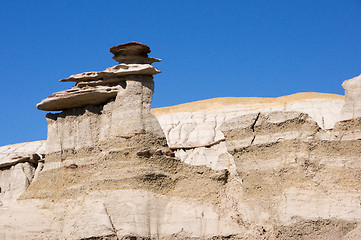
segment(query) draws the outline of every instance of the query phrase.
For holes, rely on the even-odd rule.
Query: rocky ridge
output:
[[[0,193],[5,203],[0,209],[0,238],[5,239],[356,239],[361,238],[361,213],[359,188],[361,180],[361,123],[359,106],[361,100],[356,90],[361,84],[359,76],[342,84],[346,93],[346,97],[330,94],[304,93],[272,99],[252,98],[221,98],[150,110],[150,105],[154,88],[153,75],[160,72],[149,65],[160,60],[148,57],[149,47],[135,42],[116,46],[110,49],[121,68],[74,75],[63,81],[75,81],[75,90],[53,95],[43,101],[38,106],[50,109],[62,109],[61,113],[47,115],[48,125],[48,141],[0,147],[1,188],[6,181],[10,187]],[[95,97],[97,91],[94,86],[104,90],[110,87],[115,95],[109,98]],[[17,179],[8,177],[17,169],[28,169],[23,164],[32,165],[31,171],[24,170]],[[13,193],[11,200],[4,200],[5,194]],[[14,182],[20,183],[21,188],[12,188]],[[94,103],[93,99],[101,99],[101,103]]]
[[[218,98],[183,104],[175,106],[156,109],[152,109],[152,113],[156,116],[166,136],[168,144],[175,152],[176,156],[186,163],[193,165],[205,165],[216,170],[227,169],[234,174],[234,165],[232,157],[228,152],[226,147],[224,134],[220,129],[222,125],[230,119],[253,113],[266,113],[279,111],[288,112],[297,111],[306,113],[314,119],[322,129],[331,129],[342,117],[341,110],[345,102],[343,96],[333,94],[313,93],[299,93],[293,95],[276,98]]]

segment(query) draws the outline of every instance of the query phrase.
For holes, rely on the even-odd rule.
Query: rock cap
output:
[[[150,47],[142,43],[136,42],[130,42],[128,43],[117,45],[112,47],[109,51],[114,54],[114,55],[113,59],[118,62],[121,63],[126,63],[151,64],[155,62],[160,62],[161,60],[162,59],[152,58],[148,58],[148,53],[150,53],[151,52]]]
[[[145,44],[137,42],[131,42],[123,44],[122,44],[111,47],[109,51],[115,55],[115,56],[122,55],[136,55],[145,57],[149,57],[148,56],[147,54],[151,52],[150,47]]]

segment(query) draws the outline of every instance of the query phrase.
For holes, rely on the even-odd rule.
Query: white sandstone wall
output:
[[[224,143],[222,143],[225,139],[220,127],[226,122],[233,118],[254,113],[263,113],[280,111],[289,112],[295,111],[308,114],[323,129],[330,129],[334,127],[335,123],[341,119],[341,110],[345,102],[343,96],[329,94],[307,93],[302,93],[274,99],[244,98],[227,98],[213,99],[171,107],[175,110],[168,110],[167,108],[153,109],[152,111],[157,118],[165,134],[169,147],[175,150],[176,156],[186,163],[193,165],[206,165],[216,170],[223,169],[227,169],[234,174],[234,163],[232,157],[228,153]],[[205,106],[203,108],[197,106],[197,104]],[[222,101],[227,102],[222,105]],[[236,102],[241,100],[241,104]]]

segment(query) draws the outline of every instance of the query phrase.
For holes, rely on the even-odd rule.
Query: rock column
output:
[[[150,106],[154,89],[153,75],[161,72],[150,64],[162,60],[148,57],[149,47],[142,43],[132,42],[115,46],[109,50],[114,54],[114,58],[119,64],[100,72],[87,72],[74,75],[59,81],[64,82],[76,82],[75,86],[71,89],[58,92],[53,94],[39,103],[36,108],[46,111],[62,111],[61,113],[47,114],[48,132],[47,149],[49,153],[69,149],[78,149],[90,146],[94,146],[99,142],[109,141],[119,137],[125,137],[140,133],[151,133],[157,136],[164,136],[157,120],[150,112]]]

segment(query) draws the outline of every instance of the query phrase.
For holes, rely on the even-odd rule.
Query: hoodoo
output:
[[[62,82],[75,82],[75,86],[71,89],[58,92],[53,94],[39,103],[36,108],[46,111],[57,111],[62,110],[62,113],[47,115],[48,127],[48,136],[47,147],[49,152],[54,152],[66,149],[77,149],[87,146],[91,146],[100,142],[108,141],[113,138],[146,132],[151,132],[157,135],[163,135],[162,131],[156,119],[150,112],[150,107],[154,90],[154,86],[153,75],[160,73],[158,69],[149,64],[161,61],[160,59],[148,58],[147,54],[151,51],[147,45],[136,42],[132,42],[115,46],[110,49],[119,64],[100,72],[89,72],[73,75],[65,79],[59,80]]]
[[[38,110],[51,111],[57,111],[74,108],[81,107],[88,105],[96,105],[103,104],[116,97],[118,93],[124,91],[127,81],[133,81],[148,82],[150,88],[154,89],[151,83],[154,75],[161,72],[150,64],[154,62],[160,62],[160,59],[148,58],[147,52],[148,54],[150,52],[150,48],[145,44],[134,42],[113,46],[110,50],[115,56],[113,58],[120,63],[101,72],[88,72],[72,75],[70,77],[60,80],[60,82],[76,82],[75,86],[71,89],[57,92],[40,102],[37,106]]]

